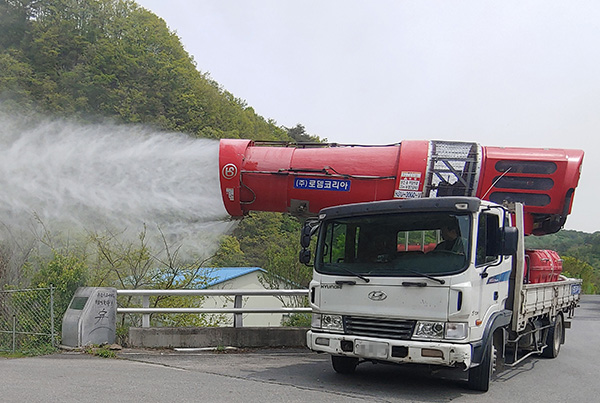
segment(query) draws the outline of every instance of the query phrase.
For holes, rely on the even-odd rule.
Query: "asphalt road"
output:
[[[300,349],[261,350],[218,353],[214,352],[192,352],[124,350],[120,355],[121,359],[104,359],[77,353],[65,353],[42,357],[15,359],[0,359],[0,400],[4,402],[45,402],[142,401],[146,402],[193,401],[222,402],[263,402],[267,401],[300,402],[312,401],[343,402],[359,401],[380,402],[571,402],[591,402],[600,400],[599,364],[600,360],[600,296],[585,296],[567,333],[567,340],[556,360],[532,357],[516,368],[504,371],[495,379],[487,393],[474,392],[466,389],[462,372],[444,370],[432,372],[424,367],[361,364],[354,375],[342,376],[333,371],[328,357]]]

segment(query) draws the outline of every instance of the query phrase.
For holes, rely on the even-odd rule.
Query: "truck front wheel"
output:
[[[342,356],[338,356],[332,355],[331,357],[332,361],[332,365],[335,371],[342,374],[349,374],[354,373],[359,361],[358,358]]]
[[[562,315],[558,314],[555,319],[553,326],[549,328],[546,338],[546,346],[543,351],[542,354],[543,357],[552,358],[556,358],[559,354],[561,345],[563,342],[563,336],[564,328]]]
[[[468,372],[468,385],[469,389],[486,392],[488,391],[491,379],[496,364],[497,356],[497,349],[492,340],[490,340],[485,349],[481,363],[476,367],[470,368]]]

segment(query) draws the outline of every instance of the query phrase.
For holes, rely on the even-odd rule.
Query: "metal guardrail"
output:
[[[122,296],[142,296],[142,308],[117,308],[117,314],[142,314],[142,328],[150,327],[150,314],[156,313],[167,314],[188,313],[192,314],[207,313],[225,313],[234,314],[234,327],[243,327],[243,313],[310,313],[312,308],[300,307],[260,308],[243,308],[242,303],[244,296],[283,296],[287,297],[302,296],[308,296],[309,290],[305,289],[287,290],[289,289],[270,290],[266,289],[262,290],[251,290],[247,289],[229,290],[202,290],[182,289],[160,290],[144,290],[140,289],[130,290],[117,290],[117,295]],[[150,296],[227,296],[234,297],[234,308],[150,308]]]

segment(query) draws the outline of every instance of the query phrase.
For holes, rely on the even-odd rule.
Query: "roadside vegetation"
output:
[[[570,277],[574,277],[583,279],[583,292],[586,294],[596,294],[600,293],[600,231],[591,234],[578,231],[566,230],[562,230],[557,233],[540,237],[531,236],[526,238],[526,247],[534,249],[549,249],[557,251],[563,259],[563,274]]]
[[[317,136],[309,135],[302,124],[287,128],[257,114],[254,109],[225,89],[202,69],[202,60],[194,60],[184,49],[179,37],[168,28],[164,20],[129,0],[51,0],[29,1],[0,0],[0,106],[4,113],[36,114],[67,119],[84,124],[106,122],[142,124],[159,130],[182,132],[197,138],[244,138],[275,141],[321,141]],[[276,287],[283,278],[300,286],[307,286],[311,271],[297,262],[297,236],[300,222],[285,214],[254,214],[241,222],[235,232],[221,239],[219,250],[212,256],[180,257],[177,246],[165,240],[162,248],[150,247],[143,229],[134,241],[116,232],[97,232],[86,228],[79,232],[51,232],[40,220],[39,225],[44,230],[22,239],[17,233],[6,231],[0,240],[0,289],[55,286],[56,317],[61,317],[78,286],[113,286],[119,288],[173,288],[200,287],[210,281],[210,267],[251,265],[263,267],[271,273],[264,277],[265,285]],[[217,315],[153,315],[152,322],[175,326],[215,326],[223,319]],[[196,306],[202,304],[202,299],[181,301],[184,297],[159,297],[151,300],[151,306],[166,307],[181,304]],[[127,328],[137,319],[123,317],[118,325],[121,340],[125,339]],[[132,302],[129,297],[118,302],[124,306]],[[60,320],[55,324],[60,334]]]

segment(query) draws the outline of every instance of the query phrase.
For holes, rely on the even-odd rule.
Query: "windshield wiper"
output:
[[[424,277],[433,280],[441,284],[445,284],[445,280],[437,278],[428,274],[412,270],[408,269],[404,269],[402,270],[419,276]]]
[[[360,274],[354,272],[350,270],[345,267],[341,266],[336,266],[336,267],[341,269],[346,272],[359,278],[367,283],[371,282],[370,281],[370,279]]]

